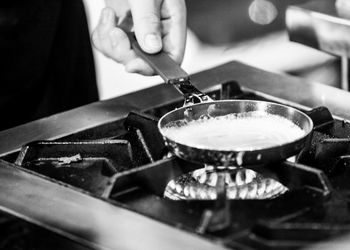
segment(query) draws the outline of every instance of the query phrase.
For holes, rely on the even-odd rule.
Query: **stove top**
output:
[[[215,99],[244,99],[277,102],[292,106],[302,110],[312,118],[315,128],[311,140],[297,156],[281,162],[276,162],[263,166],[251,166],[248,170],[236,169],[230,174],[215,173],[207,177],[212,185],[184,187],[183,183],[193,181],[204,166],[184,161],[173,156],[169,153],[157,128],[157,120],[169,111],[182,106],[183,100],[171,87],[162,85],[110,100],[96,103],[17,127],[0,133],[0,179],[0,209],[17,217],[4,216],[9,227],[19,223],[26,234],[17,236],[24,242],[20,245],[24,250],[29,237],[32,242],[47,234],[55,241],[81,248],[88,247],[99,249],[266,249],[300,249],[350,233],[349,184],[350,172],[347,167],[350,163],[350,126],[349,121],[350,94],[328,86],[307,83],[297,78],[270,73],[236,62],[230,63],[193,75],[193,83]],[[230,178],[233,184],[227,188],[220,183],[219,178]],[[5,240],[7,247],[12,241]]]

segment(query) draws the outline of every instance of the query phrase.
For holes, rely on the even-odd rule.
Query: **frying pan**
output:
[[[131,45],[136,54],[145,60],[163,79],[168,84],[172,84],[184,97],[185,101],[184,106],[168,113],[161,117],[158,123],[158,128],[171,152],[182,159],[193,162],[215,166],[240,166],[261,165],[285,159],[298,153],[305,145],[313,129],[313,122],[307,115],[296,109],[288,106],[269,102],[246,100],[228,100],[214,101],[191,84],[189,75],[166,54],[163,52],[156,54],[146,54],[139,46],[133,33],[129,32],[124,29],[130,39]],[[210,147],[199,147],[191,145],[185,140],[179,140],[175,137],[170,138],[166,132],[169,126],[178,126],[168,124],[181,124],[186,127],[186,122],[195,122],[206,117],[210,119],[217,117],[234,114],[242,114],[255,111],[267,118],[276,115],[294,123],[303,131],[303,135],[288,141],[284,141],[275,146],[258,148],[253,148],[248,150],[230,149],[218,149]]]

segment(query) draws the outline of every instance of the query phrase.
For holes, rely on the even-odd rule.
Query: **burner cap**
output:
[[[266,178],[253,170],[241,168],[239,169],[233,168],[225,173],[226,192],[227,198],[232,200],[239,199],[272,199],[288,191],[288,189],[276,180],[270,178]],[[169,182],[164,193],[164,197],[174,200],[215,200],[217,197],[216,186],[218,178],[218,174],[214,168],[210,168],[206,167],[206,168],[196,170],[192,172],[182,175],[176,179]]]

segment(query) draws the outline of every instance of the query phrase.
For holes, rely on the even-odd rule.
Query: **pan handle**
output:
[[[155,54],[149,54],[143,51],[139,45],[133,32],[130,32],[130,27],[131,17],[129,14],[122,22],[119,26],[127,35],[130,41],[132,49],[136,52],[135,53],[148,63],[151,67],[166,83],[171,84],[184,96],[185,101],[183,106],[190,105],[196,103],[213,101],[210,97],[198,90],[195,86],[191,84],[189,75],[171,58],[165,52],[161,51]]]

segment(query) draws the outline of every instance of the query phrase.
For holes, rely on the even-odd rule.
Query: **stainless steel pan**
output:
[[[158,127],[165,141],[172,153],[185,160],[217,166],[232,166],[257,165],[264,164],[285,159],[296,154],[303,148],[313,129],[313,122],[307,115],[298,110],[284,105],[261,101],[241,100],[234,100],[214,101],[191,84],[188,74],[169,57],[163,52],[153,55],[147,54],[142,51],[132,33],[128,33],[132,47],[137,54],[150,64],[153,69],[163,78],[166,83],[171,84],[185,97],[185,103],[183,107],[172,111],[166,114],[159,120]],[[255,111],[259,111],[269,117],[276,115],[294,123],[304,132],[302,136],[291,140],[280,143],[276,146],[259,148],[254,148],[247,150],[227,149],[223,150],[210,148],[191,146],[185,141],[180,141],[175,138],[169,138],[166,133],[170,124],[175,124],[179,123],[186,124],[187,121],[196,121],[205,117],[213,118],[231,114],[240,114]]]

